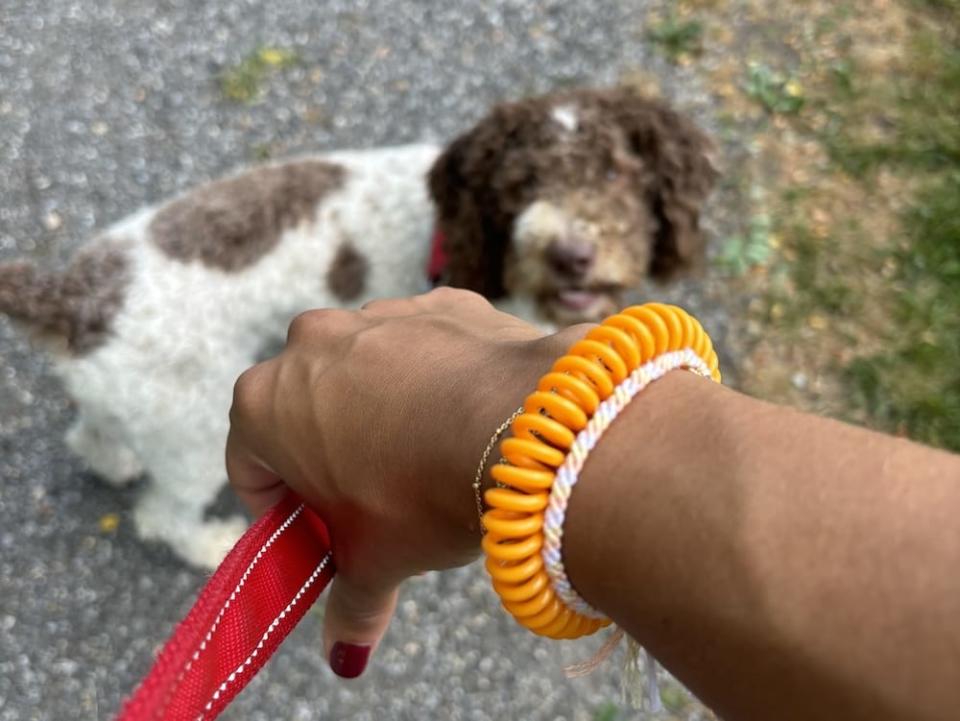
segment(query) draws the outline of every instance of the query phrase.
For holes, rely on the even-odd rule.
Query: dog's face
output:
[[[563,324],[599,319],[616,310],[623,290],[640,286],[648,273],[662,276],[697,261],[704,250],[698,227],[699,210],[716,175],[706,156],[710,143],[692,124],[660,104],[636,96],[625,90],[575,92],[501,105],[471,131],[454,141],[438,160],[430,174],[430,185],[449,250],[451,283],[497,297],[506,294],[532,297],[542,317]]]

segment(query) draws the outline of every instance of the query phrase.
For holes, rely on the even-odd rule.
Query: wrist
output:
[[[680,496],[678,486],[683,478],[694,476],[704,483],[710,481],[708,468],[691,474],[683,471],[691,462],[691,448],[704,442],[717,423],[715,399],[726,392],[721,386],[687,371],[675,370],[650,385],[628,405],[592,451],[567,508],[563,536],[563,559],[570,582],[587,602],[616,621],[637,637],[629,618],[620,613],[621,607],[635,609],[637,603],[652,602],[654,598],[626,600],[622,598],[622,577],[625,570],[650,581],[644,585],[654,593],[663,574],[676,572],[661,539],[670,535],[669,529],[692,509],[675,507],[672,500]],[[636,522],[638,506],[643,508],[641,524]]]
[[[522,626],[550,638],[575,638],[594,633],[612,621],[575,591],[565,570],[562,547],[566,512],[571,494],[595,446],[636,395],[674,369],[687,368],[704,378],[721,381],[717,358],[708,335],[694,318],[675,306],[653,303],[629,308],[588,331],[552,367],[524,402],[524,411],[515,424],[516,434],[501,446],[509,465],[495,465],[491,474],[504,487],[488,491],[485,499],[492,507],[482,518],[489,531],[481,540],[493,584],[506,608]],[[599,535],[616,534],[622,542],[600,544],[608,561],[629,554],[635,516],[609,512],[592,530]],[[620,450],[634,452],[633,444],[646,439],[633,436]],[[627,495],[617,494],[615,508],[622,509]],[[616,490],[627,490],[622,480],[615,484]]]
[[[532,340],[500,343],[493,347],[479,368],[469,368],[457,386],[466,390],[464,402],[454,410],[464,433],[450,435],[451,445],[443,484],[442,513],[447,520],[459,546],[473,553],[478,552],[481,538],[480,523],[473,483],[484,450],[490,442],[499,426],[510,417],[534,389],[537,381],[577,338],[582,337],[583,327],[573,327],[556,334]],[[483,469],[481,493],[492,485],[489,469],[500,459],[498,438]]]

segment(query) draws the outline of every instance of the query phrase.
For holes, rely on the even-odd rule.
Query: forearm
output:
[[[922,447],[755,401],[678,371],[646,389],[614,424],[593,453],[572,496],[565,529],[564,554],[570,578],[584,596],[615,619],[728,718],[945,718],[960,700],[960,459]]]

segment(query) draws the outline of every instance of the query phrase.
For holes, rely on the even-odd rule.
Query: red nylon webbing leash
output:
[[[146,677],[123,707],[117,721],[206,721],[215,718],[256,674],[314,602],[334,575],[329,536],[322,521],[292,493],[260,518],[237,543],[203,589],[193,607],[166,644]]]

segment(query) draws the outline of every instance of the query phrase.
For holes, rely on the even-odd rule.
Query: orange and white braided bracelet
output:
[[[678,307],[655,303],[631,307],[603,321],[578,342],[540,380],[535,391],[524,400],[524,412],[511,424],[512,436],[501,443],[501,454],[507,463],[495,465],[490,473],[500,486],[487,491],[484,497],[490,509],[482,518],[487,531],[481,543],[487,557],[486,566],[505,608],[524,626],[539,634],[554,638],[574,638],[590,634],[611,623],[578,595],[566,575],[561,554],[563,524],[567,503],[586,458],[621,410],[644,388],[673,369],[683,368],[720,382],[718,361],[709,338],[697,320]]]

